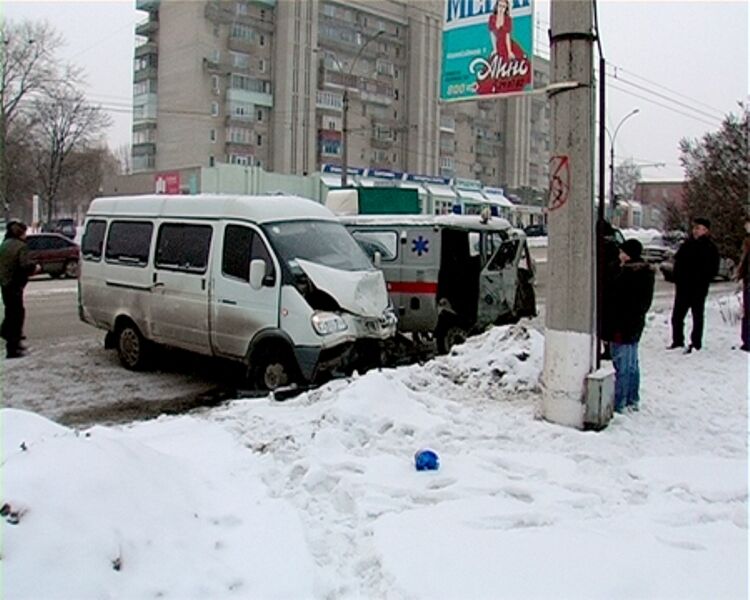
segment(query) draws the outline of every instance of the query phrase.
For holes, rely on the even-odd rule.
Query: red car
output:
[[[29,234],[26,238],[30,259],[41,265],[43,273],[47,273],[54,278],[63,277],[74,278],[78,277],[78,270],[80,254],[79,246],[63,235],[55,233],[43,233],[39,234]]]

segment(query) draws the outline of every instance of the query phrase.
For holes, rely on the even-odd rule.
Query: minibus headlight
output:
[[[324,312],[315,312],[311,318],[312,325],[315,331],[320,335],[329,335],[338,332],[345,331],[348,327],[344,319],[334,313]]]

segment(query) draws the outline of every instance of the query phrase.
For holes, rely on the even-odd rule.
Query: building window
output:
[[[398,89],[394,89],[394,99],[398,100],[399,98],[399,91]]]
[[[250,121],[254,112],[255,108],[254,104],[246,102],[234,101],[229,103],[229,112],[232,118],[235,119],[245,121]]]
[[[230,78],[230,87],[233,89],[238,89],[253,92],[269,94],[271,93],[271,85],[270,81],[262,80],[245,75],[237,74],[232,74]]]
[[[258,68],[261,73],[265,73],[266,72],[267,64],[265,59],[261,58],[260,60],[259,58],[259,64]]]
[[[261,135],[257,135],[256,141],[256,145],[260,147],[261,145],[262,147],[262,137]]]
[[[214,167],[215,165],[215,158],[212,154],[211,156],[210,154],[208,162],[209,163],[209,167]]]
[[[258,109],[257,112],[257,120],[258,122],[262,122],[263,120],[263,111],[262,109]]]
[[[341,119],[333,117],[326,117],[324,121],[325,129],[333,131],[340,131],[342,128]]]
[[[341,141],[338,139],[321,139],[320,142],[320,150],[322,155],[329,156],[340,156],[341,152]]]
[[[216,141],[216,129],[211,129],[210,132],[210,141],[213,143],[217,142]]]
[[[218,102],[212,102],[211,105],[211,116],[215,117],[219,116],[219,106]]]
[[[394,74],[394,65],[389,61],[381,59],[377,59],[376,64],[376,70],[378,74],[393,76]]]
[[[230,154],[229,159],[230,164],[240,165],[241,166],[245,166],[252,165],[252,156],[234,154]]]
[[[240,68],[248,68],[250,63],[250,55],[242,52],[230,51],[231,63],[233,67]]]
[[[239,38],[244,40],[251,41],[255,35],[255,31],[250,27],[246,25],[238,23],[233,23],[230,36],[234,38]]]
[[[261,46],[265,46],[265,37],[262,33],[259,37],[259,45]]]
[[[328,17],[335,17],[336,15],[336,9],[333,5],[329,4],[324,4],[323,7],[323,14]]]
[[[219,93],[220,91],[220,83],[219,76],[217,75],[212,75],[211,78],[211,86],[213,93]]]
[[[235,7],[236,11],[236,15],[240,16],[249,14],[248,13],[248,5],[243,2],[238,2]]]
[[[343,109],[343,94],[327,91],[318,90],[316,96],[316,103],[317,107],[331,109],[339,111]]]
[[[228,130],[228,135],[230,143],[241,144],[250,144],[251,140],[252,130],[246,128],[240,127],[230,127]]]

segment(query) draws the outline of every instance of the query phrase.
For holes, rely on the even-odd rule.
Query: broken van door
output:
[[[520,240],[503,236],[498,232],[486,232],[483,236],[482,249],[484,266],[480,275],[480,287],[477,324],[480,328],[490,324],[506,322],[513,320],[514,314],[517,280],[517,258],[519,251]]]

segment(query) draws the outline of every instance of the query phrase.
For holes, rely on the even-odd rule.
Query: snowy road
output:
[[[103,332],[80,322],[77,314],[75,281],[58,281],[41,279],[30,283],[26,294],[29,354],[23,359],[3,362],[3,406],[31,410],[63,424],[76,427],[84,427],[98,423],[122,423],[156,417],[163,413],[175,414],[213,405],[235,396],[242,382],[235,366],[225,362],[176,351],[161,353],[156,370],[144,373],[133,373],[122,368],[114,351],[103,348]],[[662,313],[669,310],[672,300],[672,285],[666,284],[657,289],[653,310]],[[539,298],[540,315],[530,324],[542,332],[544,320],[544,297]],[[733,288],[733,284],[717,283],[712,288],[712,295],[724,294]]]

